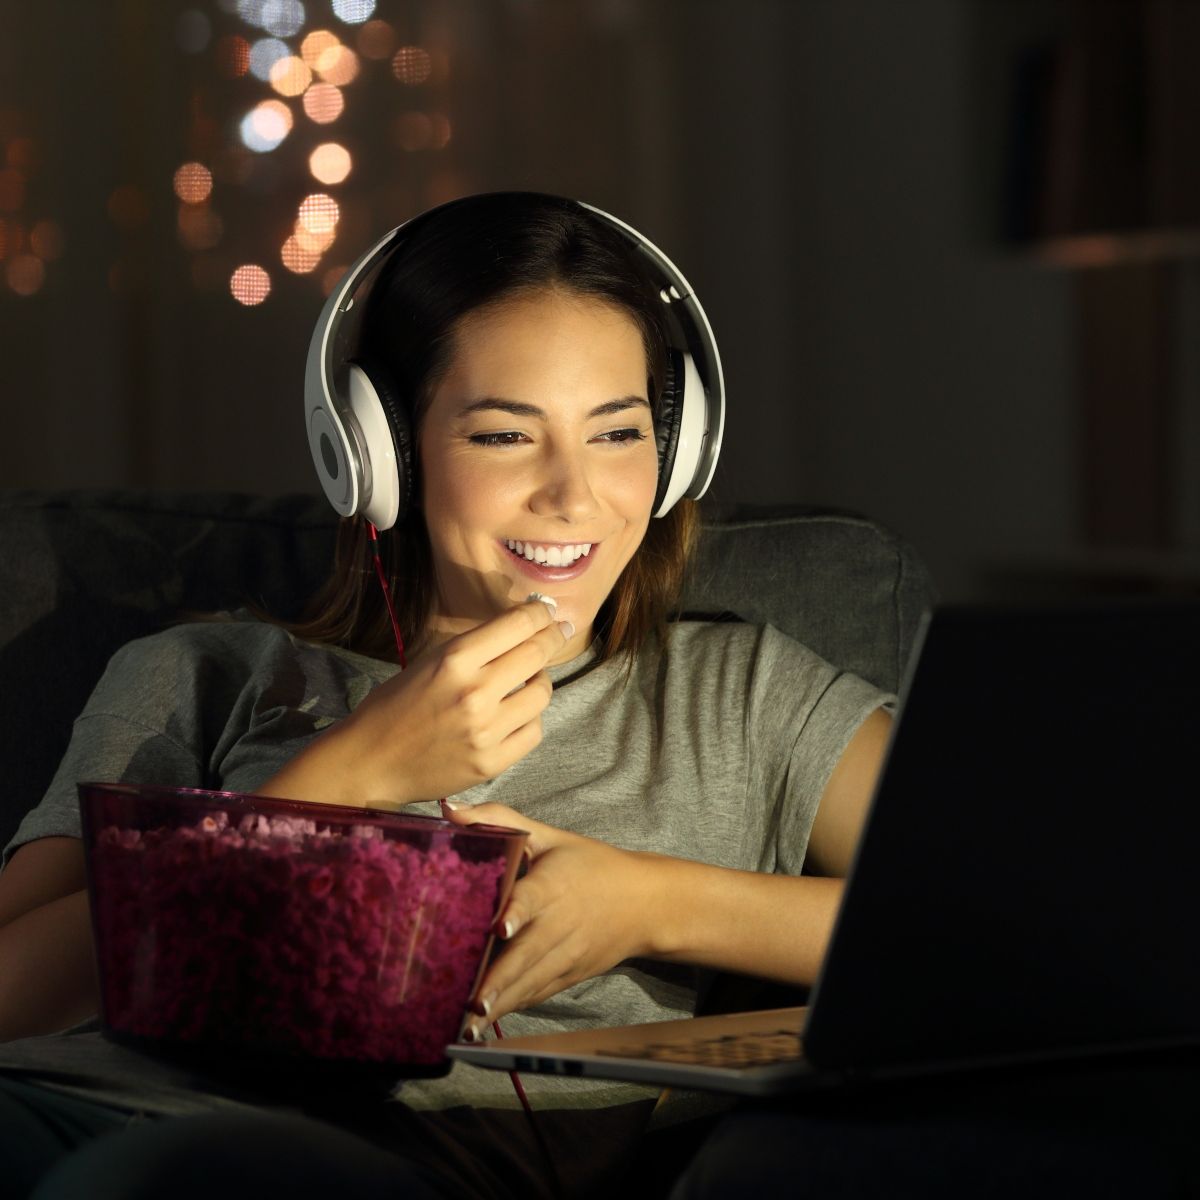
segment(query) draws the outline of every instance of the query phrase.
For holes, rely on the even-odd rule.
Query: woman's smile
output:
[[[505,539],[502,544],[521,570],[530,577],[544,583],[563,582],[577,578],[585,572],[592,563],[591,555],[594,547],[598,547],[599,543],[586,542],[578,543],[552,543],[514,539]]]

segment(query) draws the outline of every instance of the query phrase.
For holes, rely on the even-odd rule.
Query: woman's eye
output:
[[[471,435],[469,439],[473,444],[484,446],[505,446],[517,444],[522,440],[523,436],[519,431],[496,431]]]
[[[640,442],[646,440],[646,433],[635,427],[612,430],[598,436],[598,440],[619,444]]]

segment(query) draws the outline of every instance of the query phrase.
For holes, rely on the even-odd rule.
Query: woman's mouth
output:
[[[562,580],[573,578],[585,571],[590,564],[589,556],[597,543],[544,543],[503,538],[502,544],[512,558],[525,574],[541,579]]]

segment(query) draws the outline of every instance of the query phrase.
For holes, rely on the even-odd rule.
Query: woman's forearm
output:
[[[59,898],[26,913],[0,928],[0,1041],[58,1031],[97,1013],[99,994],[87,891],[79,891]]]
[[[791,984],[811,985],[815,980],[833,928],[845,880],[810,876],[797,877],[735,870],[657,855],[648,855],[655,905],[647,911],[651,957],[749,974]]]

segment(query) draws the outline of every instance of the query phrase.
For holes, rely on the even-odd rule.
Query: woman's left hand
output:
[[[471,1005],[490,1022],[513,1011],[533,1006],[573,984],[602,973],[627,958],[649,953],[648,933],[653,916],[652,898],[653,856],[639,854],[525,818],[507,806],[489,803],[455,809],[443,802],[445,816],[456,824],[486,823],[528,830],[526,852],[531,860],[529,871],[515,884],[500,921],[500,936],[507,941],[504,951],[492,962]]]

